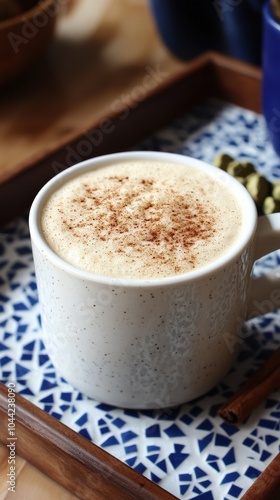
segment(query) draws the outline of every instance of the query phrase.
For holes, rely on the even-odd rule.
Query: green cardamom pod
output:
[[[255,168],[253,164],[249,162],[235,161],[233,161],[228,164],[227,168],[227,172],[231,175],[235,177],[246,177],[251,174],[255,172]]]
[[[246,188],[252,197],[255,202],[257,206],[261,206],[263,203],[266,197],[269,196],[271,186],[269,182],[265,177],[258,173],[252,173],[247,177]]]
[[[269,197],[266,197],[263,203],[262,210],[263,208],[263,213],[267,215],[270,214],[280,212],[280,201],[275,200],[272,196],[267,196]]]
[[[272,195],[275,200],[280,202],[280,181],[278,181],[274,183],[272,189]]]
[[[246,184],[247,180],[246,182],[246,177],[239,176],[235,176],[235,179],[239,181],[240,183],[246,187]]]
[[[215,157],[214,161],[214,165],[219,168],[225,171],[226,171],[228,164],[233,161],[233,158],[229,155],[225,153],[220,153]]]

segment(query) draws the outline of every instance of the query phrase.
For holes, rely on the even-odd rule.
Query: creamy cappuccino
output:
[[[41,220],[44,237],[51,248],[64,260],[78,268],[100,275],[118,278],[147,280],[167,277],[187,273],[204,266],[226,253],[235,243],[239,237],[244,223],[242,209],[237,198],[222,182],[200,170],[181,164],[149,160],[137,160],[116,162],[82,174],[68,181],[54,192],[43,207]]]

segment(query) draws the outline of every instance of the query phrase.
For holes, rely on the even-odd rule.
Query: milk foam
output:
[[[202,267],[224,254],[238,239],[243,221],[242,210],[238,200],[228,188],[212,177],[194,168],[179,164],[141,160],[136,160],[109,165],[81,175],[71,180],[53,193],[43,208],[42,217],[42,230],[47,243],[62,258],[76,267],[96,274],[118,278],[135,279],[155,279],[186,273]]]

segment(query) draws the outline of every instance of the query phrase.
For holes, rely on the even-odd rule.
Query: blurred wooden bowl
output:
[[[60,0],[17,0],[14,10],[12,7],[12,3],[4,5],[0,0],[0,14],[3,20],[0,20],[0,85],[5,84],[12,80],[22,72],[37,58],[45,51],[52,39],[54,33],[55,25],[60,4]],[[21,12],[17,10],[19,4]]]

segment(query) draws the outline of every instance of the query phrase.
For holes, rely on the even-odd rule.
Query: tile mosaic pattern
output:
[[[280,391],[276,392],[254,412],[244,425],[235,427],[225,424],[217,415],[217,409],[238,387],[251,371],[257,367],[280,343],[280,313],[271,313],[250,321],[247,326],[249,333],[242,343],[239,358],[231,371],[218,386],[202,398],[177,408],[144,412],[123,410],[92,401],[81,394],[56,374],[45,349],[40,330],[40,315],[26,214],[0,230],[0,380],[5,383],[15,382],[17,392],[85,437],[103,448],[180,499],[229,500],[240,498],[280,449]],[[240,158],[244,157],[254,162],[258,170],[271,179],[280,178],[280,159],[276,157],[266,137],[265,128],[262,117],[252,112],[217,101],[210,100],[197,107],[141,144],[136,149],[163,150],[186,154],[211,162],[216,154],[221,150]],[[256,274],[280,267],[280,251],[259,261],[256,267]]]

